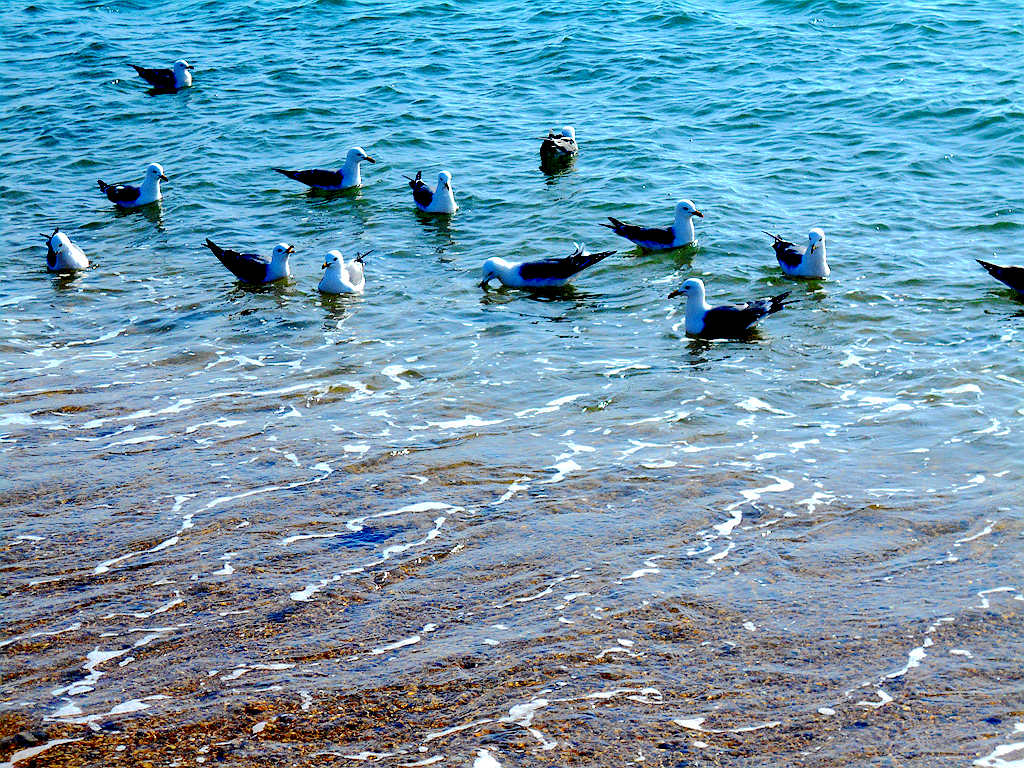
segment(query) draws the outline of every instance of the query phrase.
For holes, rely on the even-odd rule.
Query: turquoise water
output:
[[[182,1],[169,10],[149,2],[21,2],[2,6],[0,232],[6,256],[0,288],[0,451],[3,455],[0,537],[0,735],[38,728],[54,743],[35,764],[113,764],[274,760],[289,764],[467,765],[485,748],[504,766],[551,765],[993,765],[1022,717],[1021,457],[1014,439],[1023,422],[1022,304],[973,261],[1021,262],[1024,20],[1016,3],[729,2],[682,7],[649,5]],[[683,336],[681,305],[665,297],[689,275],[704,278],[713,302],[791,290],[798,300],[745,342],[694,342]],[[573,240],[620,251],[553,296],[478,289],[479,266],[487,257],[534,258],[569,254]],[[702,209],[698,251],[643,256],[598,225],[608,216],[664,226],[682,196]],[[291,281],[264,288],[241,287],[201,244],[206,239],[264,253],[281,240],[296,244]],[[779,274],[764,228],[801,242],[812,225],[827,231],[832,280],[796,283]],[[270,167],[336,167],[355,143],[375,157],[359,192],[312,197]],[[315,292],[326,250],[368,250],[366,296],[330,299]],[[99,194],[95,181],[137,180],[153,160],[171,177],[160,207],[120,213]],[[402,174],[451,170],[460,211],[449,221],[417,215]],[[41,233],[59,225],[85,249],[95,268],[71,280],[46,274]],[[151,97],[128,64],[164,65],[181,56],[196,65],[193,89]],[[566,174],[542,174],[536,136],[572,123],[582,154]]]

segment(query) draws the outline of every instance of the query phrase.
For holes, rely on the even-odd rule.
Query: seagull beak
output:
[[[484,280],[479,283],[479,287],[485,289],[489,288],[489,280]]]
[[[286,253],[290,253],[288,254],[294,253],[295,249],[293,245],[289,245],[286,249]]]
[[[444,187],[450,191],[451,189],[450,183],[447,181],[446,180]]]
[[[704,214],[700,211],[699,210],[695,210],[692,215],[697,217],[704,218]]]
[[[680,290],[674,290],[669,294],[667,298],[671,298],[679,296],[683,294],[684,293]]]
[[[194,66],[192,65],[187,65],[185,68],[188,70],[194,70]]]
[[[373,157],[369,156],[364,156],[364,160],[372,164],[377,162]]]
[[[161,181],[169,181],[168,177],[166,175],[162,174],[159,177]]]
[[[326,269],[329,267],[329,263],[325,262],[326,263],[322,264],[322,269]]]

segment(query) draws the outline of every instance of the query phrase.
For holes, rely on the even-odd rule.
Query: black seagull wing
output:
[[[241,253],[233,250],[221,248],[207,238],[206,245],[229,271],[245,283],[261,284],[265,282],[270,261],[267,257],[251,253]]]
[[[609,251],[597,253],[585,253],[582,249],[578,249],[575,253],[567,257],[551,258],[524,263],[519,266],[519,274],[525,280],[566,280],[585,269],[616,253],[616,251]]]
[[[613,217],[608,217],[611,224],[601,224],[611,229],[616,234],[641,245],[648,243],[658,246],[667,246],[672,244],[675,238],[674,230],[670,227],[666,228],[650,228],[627,224]]]
[[[785,300],[791,292],[785,292],[776,296],[758,299],[741,305],[727,305],[711,308],[704,316],[704,328],[701,335],[721,337],[741,336],[748,332],[750,327],[766,316],[779,311],[788,304]]]
[[[122,184],[107,184],[101,180],[98,180],[98,185],[100,189],[112,203],[130,203],[135,201],[139,196],[140,192],[140,188],[132,185]]]
[[[131,64],[138,74],[152,86],[157,89],[164,90],[174,90],[176,86],[174,74],[171,69],[161,68],[146,68]]]
[[[771,235],[774,240],[772,246],[778,261],[782,265],[794,268],[798,267],[801,263],[803,258],[803,254],[794,243],[785,240],[778,235]]]
[[[59,227],[49,236],[43,235],[46,238],[48,251],[47,254],[47,262],[48,268],[52,270],[56,267],[57,259],[57,254],[53,247],[53,239],[59,231]]]
[[[425,208],[431,204],[434,193],[422,180],[422,172],[417,172],[415,179],[410,179],[409,184],[413,192],[413,196],[416,203]]]
[[[273,170],[289,178],[314,188],[329,189],[340,188],[343,184],[343,174],[339,171],[334,171],[318,169],[292,171],[273,167]]]
[[[978,259],[978,263],[982,266],[997,280],[1005,284],[1019,293],[1024,294],[1024,267],[1014,266],[1000,266]]]

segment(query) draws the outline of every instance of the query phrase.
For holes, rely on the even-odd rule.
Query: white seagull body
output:
[[[362,183],[361,179],[360,164],[364,161],[375,163],[375,159],[371,157],[360,147],[352,147],[347,153],[345,162],[341,168],[336,171],[316,169],[292,171],[274,167],[273,170],[314,189],[333,191],[360,187]]]
[[[162,199],[160,182],[168,180],[164,173],[163,169],[158,163],[152,163],[146,167],[145,177],[139,186],[124,184],[107,184],[101,180],[97,181],[101,191],[110,201],[123,208],[133,208],[153,203]]]
[[[652,228],[626,224],[616,218],[608,217],[611,224],[601,224],[611,229],[618,235],[627,239],[645,250],[665,250],[697,245],[693,220],[694,216],[703,218],[703,213],[697,209],[691,200],[680,200],[676,206],[673,226],[665,228]]]
[[[611,255],[617,251],[609,251],[597,253],[588,253],[583,245],[575,244],[575,252],[568,257],[552,258],[529,262],[513,262],[497,257],[487,259],[482,266],[482,274],[481,287],[487,287],[491,279],[496,279],[506,286],[516,288],[550,289],[563,287],[579,272]]]
[[[192,85],[192,76],[191,71],[193,67],[184,60],[176,60],[170,69],[164,68],[147,68],[136,65],[131,65],[143,79],[147,81],[156,91],[167,92],[173,92]]]
[[[738,305],[726,305],[711,307],[706,300],[705,286],[699,278],[690,278],[685,281],[679,289],[669,294],[669,298],[681,295],[686,295],[685,322],[685,330],[688,335],[715,338],[732,338],[744,336],[761,319],[782,309],[790,292],[785,292],[774,297],[762,298]]]
[[[422,172],[417,172],[416,178],[409,178],[409,185],[412,190],[415,203],[419,210],[426,213],[454,214],[458,209],[451,186],[452,174],[446,171],[441,171],[438,176],[438,182],[436,188],[432,189],[422,180]]]
[[[89,261],[83,250],[73,243],[67,235],[56,228],[51,236],[41,235],[46,239],[48,248],[47,257],[47,270],[54,272],[70,272],[87,269],[89,265]]]
[[[346,264],[339,250],[332,250],[327,252],[323,266],[324,274],[318,286],[320,292],[330,294],[363,294],[365,287],[363,260],[370,251],[357,255],[353,260]]]
[[[805,251],[801,252],[794,243],[785,240],[780,236],[765,232],[775,240],[772,245],[777,259],[783,271],[788,275],[796,277],[823,279],[830,275],[830,269],[827,262],[826,253],[825,234],[821,228],[813,228],[808,235],[808,245]]]
[[[221,248],[207,238],[205,244],[217,257],[225,267],[243,282],[251,284],[263,284],[291,276],[289,255],[294,252],[294,247],[285,243],[280,243],[274,247],[271,258],[254,253],[241,253],[233,250]]]

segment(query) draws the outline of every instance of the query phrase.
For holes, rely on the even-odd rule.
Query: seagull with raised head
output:
[[[577,155],[579,150],[576,140],[575,131],[572,126],[564,126],[559,134],[550,129],[548,136],[544,137],[540,149],[541,164],[550,164],[568,161]]]
[[[482,264],[482,279],[479,286],[486,288],[491,280],[497,279],[506,287],[536,289],[547,289],[564,287],[576,274],[587,268],[616,253],[616,250],[589,254],[583,245],[574,243],[574,252],[570,256],[526,262],[514,262],[498,257],[489,258]]]
[[[458,209],[451,186],[452,174],[446,171],[440,171],[436,188],[432,188],[422,181],[422,172],[418,171],[415,178],[406,177],[412,190],[415,204],[420,211],[427,213],[454,214]]]
[[[626,224],[616,218],[608,217],[611,224],[601,224],[611,229],[618,235],[629,240],[641,248],[647,250],[666,250],[696,245],[696,240],[693,217],[704,217],[691,200],[681,200],[676,204],[674,223],[668,228],[651,228]]]
[[[193,68],[186,60],[176,60],[170,68],[147,68],[132,64],[137,73],[157,91],[162,92],[173,92],[192,85],[192,73]]]
[[[978,259],[978,263],[989,272],[989,274],[997,280],[1008,286],[1019,294],[1024,295],[1024,267],[1018,266],[1000,266]]]
[[[323,266],[324,274],[318,286],[320,292],[330,294],[363,294],[365,288],[364,265],[364,258],[373,251],[368,251],[358,255],[346,264],[339,250],[332,250],[327,252]]]
[[[747,334],[753,326],[765,317],[778,311],[789,304],[785,301],[790,292],[785,292],[775,296],[753,300],[739,305],[725,305],[712,307],[707,303],[704,282],[698,278],[688,278],[680,288],[670,293],[669,298],[682,295],[686,296],[685,317],[685,330],[687,335],[715,338],[730,338],[741,337]]]
[[[821,228],[813,228],[808,234],[808,245],[802,253],[794,243],[784,240],[780,235],[764,232],[774,239],[772,246],[779,264],[784,272],[788,275],[798,277],[824,279],[830,275],[830,269],[828,265],[826,255],[825,234]]]
[[[144,178],[139,186],[124,184],[108,184],[98,179],[98,185],[101,191],[110,201],[123,208],[133,208],[153,203],[162,199],[160,182],[168,180],[161,166],[156,163],[152,163],[147,166]]]
[[[89,265],[89,260],[81,248],[74,244],[66,234],[57,228],[51,235],[42,235],[46,241],[48,249],[47,256],[47,270],[54,272],[70,272],[87,269]]]
[[[361,147],[354,147],[348,150],[345,162],[338,171],[317,169],[292,171],[279,168],[271,168],[275,171],[316,190],[334,191],[353,188],[361,186],[360,164],[364,161],[375,164],[375,159],[367,154]]]
[[[289,257],[294,251],[294,247],[286,242],[275,245],[270,258],[254,253],[242,253],[217,246],[211,239],[207,238],[205,244],[229,271],[245,283],[254,284],[264,284],[291,276]]]

